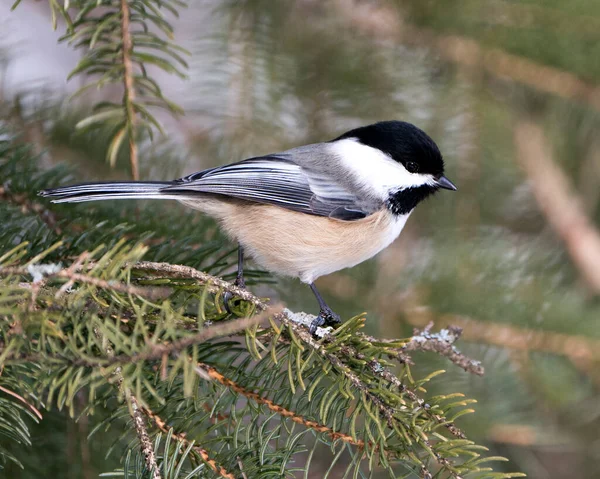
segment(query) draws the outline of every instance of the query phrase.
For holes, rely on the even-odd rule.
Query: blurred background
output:
[[[469,437],[511,460],[505,470],[522,471],[534,479],[600,478],[600,2],[585,0],[396,0],[195,0],[174,23],[177,42],[190,50],[188,80],[155,72],[166,96],[183,106],[186,115],[177,118],[157,112],[168,134],[141,145],[141,179],[171,179],[200,169],[334,137],[351,128],[383,119],[402,119],[416,124],[434,137],[445,157],[448,177],[459,187],[458,193],[439,193],[416,210],[398,241],[367,264],[320,279],[318,285],[334,309],[345,318],[368,311],[367,332],[384,338],[403,337],[433,321],[436,329],[451,324],[464,328],[459,348],[485,364],[485,377],[475,377],[432,355],[415,357],[419,370],[448,369],[430,393],[458,391],[477,399],[476,412],[459,420]],[[119,99],[122,92],[107,90],[68,100],[84,80],[65,81],[81,54],[57,42],[61,32],[52,32],[47,2],[27,1],[11,13],[12,0],[0,0],[0,118],[20,127],[24,140],[33,143],[48,166],[66,162],[77,169],[79,179],[115,179],[129,176],[125,155],[111,170],[105,161],[107,142],[101,133],[76,133],[74,126],[98,99]],[[98,472],[110,469],[86,442],[85,426],[58,414],[38,428],[36,447],[54,447],[44,440],[46,430],[62,431],[67,448],[57,447],[52,466],[59,477],[96,477]],[[312,294],[298,282],[285,280],[255,287],[295,309],[316,312]]]

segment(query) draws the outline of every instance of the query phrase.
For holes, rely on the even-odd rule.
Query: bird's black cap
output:
[[[400,163],[411,172],[429,174],[438,177],[442,176],[444,171],[444,163],[440,150],[434,141],[423,131],[412,124],[401,121],[384,121],[361,127],[349,131],[332,141],[348,138],[356,138],[362,144],[381,150],[387,154],[394,160]]]

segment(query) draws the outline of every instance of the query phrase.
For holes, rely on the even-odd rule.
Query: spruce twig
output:
[[[133,76],[134,75],[131,54],[133,46],[130,29],[130,9],[127,0],[120,0],[121,20],[122,52],[124,92],[124,98],[123,100],[126,112],[127,126],[129,141],[130,163],[132,179],[136,181],[139,180],[138,151],[136,140],[136,115],[134,107],[135,97],[135,92]]]

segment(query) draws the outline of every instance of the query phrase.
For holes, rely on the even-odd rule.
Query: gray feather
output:
[[[339,162],[332,156],[325,144],[315,144],[289,150],[278,154],[253,158],[192,174],[172,182],[150,182],[88,183],[41,191],[40,195],[51,199],[53,203],[76,202],[115,199],[156,199],[199,200],[204,194],[217,195],[272,205],[303,213],[351,221],[368,216],[382,207],[379,203],[358,193],[351,181],[339,171]]]

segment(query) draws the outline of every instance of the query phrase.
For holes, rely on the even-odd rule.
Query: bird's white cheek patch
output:
[[[355,178],[367,188],[375,193],[384,200],[388,197],[390,191],[421,186],[427,184],[434,185],[435,181],[431,175],[414,174],[407,171],[402,164],[395,161],[380,150],[362,144],[356,139],[348,138],[331,144],[335,153],[340,159],[343,166],[350,172],[354,174]]]

